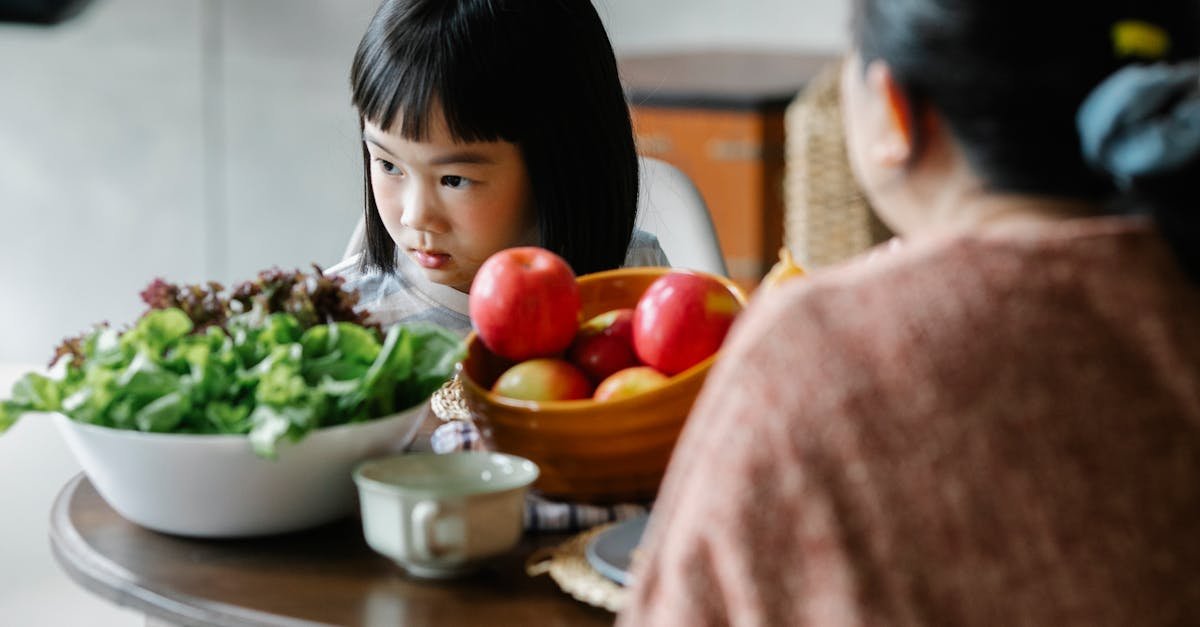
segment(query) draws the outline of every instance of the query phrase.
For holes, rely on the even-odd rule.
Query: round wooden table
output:
[[[405,575],[396,564],[372,551],[364,541],[357,517],[306,532],[257,539],[201,540],[171,536],[144,529],[124,519],[104,502],[85,476],[79,474],[62,489],[52,510],[50,530],[52,549],[60,564],[76,582],[115,603],[145,612],[151,624],[214,625],[457,625],[611,625],[614,615],[579,602],[566,595],[547,576],[532,578],[524,573],[524,559],[537,548],[556,544],[566,539],[563,535],[528,536],[517,549],[471,577],[448,581],[425,581]]]

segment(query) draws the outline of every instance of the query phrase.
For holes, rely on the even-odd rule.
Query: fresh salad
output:
[[[0,433],[26,412],[60,412],[77,421],[113,428],[163,433],[214,434],[246,434],[258,455],[272,458],[281,439],[298,440],[314,429],[384,417],[420,403],[450,377],[465,351],[459,337],[446,329],[428,324],[395,325],[383,332],[355,308],[359,296],[344,288],[341,277],[326,276],[314,265],[314,273],[269,270],[227,292],[220,284],[176,285],[157,279],[140,295],[149,308],[131,328],[119,330],[105,324],[61,344],[51,361],[64,367],[61,377],[28,373],[14,385],[10,400],[0,401]]]

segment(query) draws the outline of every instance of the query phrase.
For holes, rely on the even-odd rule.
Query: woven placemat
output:
[[[532,554],[526,562],[526,571],[529,576],[548,574],[564,592],[585,603],[616,613],[624,606],[626,589],[597,572],[586,559],[586,547],[593,538],[618,523],[611,523],[596,527],[572,537],[558,546],[540,549]]]

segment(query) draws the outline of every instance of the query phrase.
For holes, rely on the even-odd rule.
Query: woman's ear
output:
[[[868,90],[875,95],[874,99],[877,106],[875,124],[876,130],[875,139],[870,149],[870,158],[883,167],[901,167],[907,164],[914,155],[916,138],[915,127],[915,118],[911,99],[896,80],[889,67],[883,61],[875,60],[867,66],[865,79]]]

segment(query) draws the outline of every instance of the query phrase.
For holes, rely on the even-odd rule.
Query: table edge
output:
[[[139,610],[149,615],[181,625],[202,627],[210,625],[246,627],[325,627],[326,624],[281,616],[213,601],[197,599],[188,595],[167,595],[153,590],[132,573],[95,552],[70,524],[70,504],[75,493],[87,476],[82,471],[66,483],[57,495],[51,510],[48,532],[52,554],[59,565],[73,581],[89,591],[120,606]],[[125,585],[113,585],[121,581]]]

